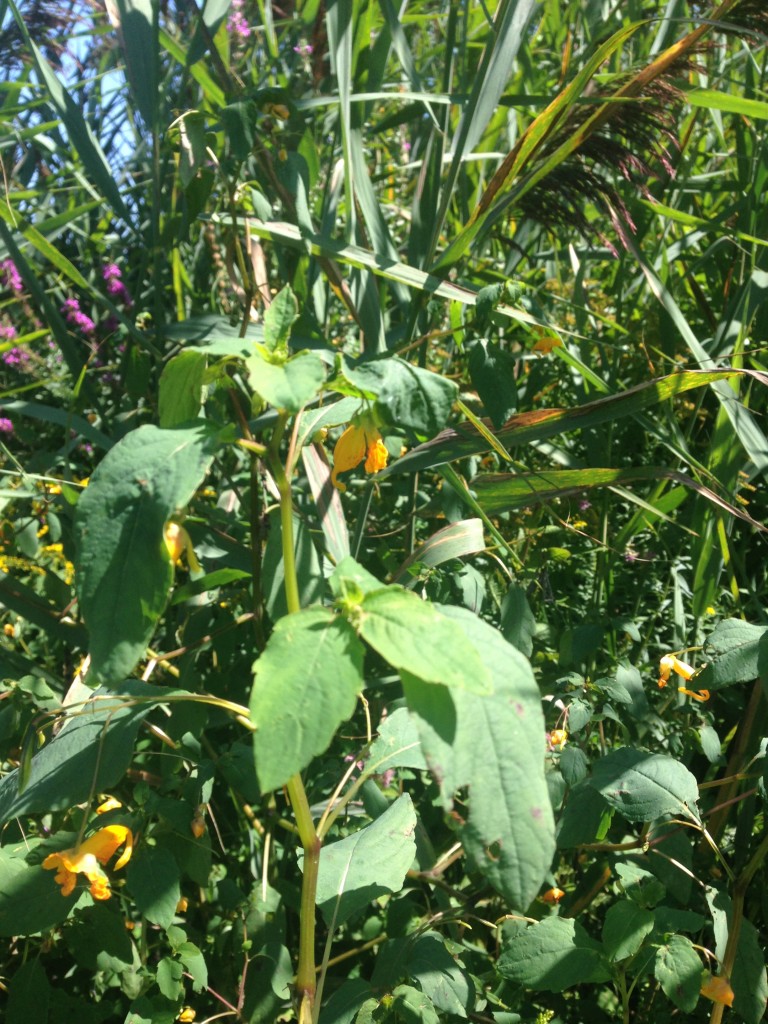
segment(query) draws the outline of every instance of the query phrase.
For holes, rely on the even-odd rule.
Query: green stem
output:
[[[299,956],[296,980],[296,991],[299,1003],[299,1024],[312,1024],[315,1019],[316,970],[315,961],[315,911],[321,840],[317,833],[301,775],[297,772],[287,783],[286,788],[294,813],[304,853],[300,916]],[[269,448],[268,454],[269,464],[279,490],[285,591],[288,613],[293,614],[301,610],[294,551],[292,489],[289,475],[279,458],[279,448],[288,419],[287,414],[281,412]]]

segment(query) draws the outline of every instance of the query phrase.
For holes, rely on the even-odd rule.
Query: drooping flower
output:
[[[565,895],[565,892],[556,886],[543,893],[541,897],[542,901],[551,905],[555,905],[559,903]]]
[[[561,749],[566,744],[568,737],[568,733],[566,729],[554,729],[547,735],[549,749],[554,750],[557,748]]]
[[[700,990],[700,994],[714,1002],[731,1007],[734,1000],[734,993],[729,982],[725,977],[716,975],[709,975],[702,985]]]
[[[180,564],[181,555],[185,555],[190,570],[197,573],[202,571],[201,566],[195,554],[191,539],[185,528],[179,523],[170,519],[165,525],[164,534],[165,545],[174,564]]]
[[[347,487],[338,480],[338,475],[356,467],[365,459],[365,469],[367,473],[374,474],[387,466],[388,452],[377,428],[367,421],[362,421],[348,427],[339,438],[334,449],[334,465],[332,473],[332,483],[343,493]]]
[[[109,825],[99,830],[76,847],[49,854],[43,862],[42,867],[47,870],[56,870],[55,881],[61,888],[61,893],[65,898],[73,892],[78,874],[83,873],[88,880],[90,893],[95,900],[104,900],[110,898],[111,892],[109,880],[101,865],[105,865],[121,845],[125,844],[125,849],[114,866],[117,871],[126,864],[131,856],[133,848],[133,835],[128,827],[120,825]]]
[[[658,684],[659,688],[666,688],[672,671],[686,681],[692,680],[697,670],[674,655],[665,655],[660,659]],[[710,694],[708,690],[703,689],[697,692],[681,686],[677,690],[702,703],[710,698]]]

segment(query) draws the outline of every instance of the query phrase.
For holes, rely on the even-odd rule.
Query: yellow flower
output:
[[[179,564],[182,554],[186,555],[187,562],[191,571],[200,572],[201,566],[195,554],[189,534],[181,524],[173,520],[169,520],[166,524],[164,530],[164,538],[167,550],[174,564]]]
[[[107,900],[111,894],[108,878],[100,865],[106,864],[121,845],[125,844],[125,849],[115,865],[116,871],[125,865],[131,857],[133,846],[133,836],[130,829],[121,825],[109,825],[99,830],[77,847],[49,854],[42,863],[44,869],[56,871],[55,881],[61,888],[61,895],[67,897],[73,892],[79,873],[83,873],[90,883],[89,888],[94,899]]]
[[[338,474],[357,467],[365,458],[365,471],[371,474],[376,473],[387,466],[388,452],[377,428],[367,423],[351,424],[342,434],[336,443],[334,450],[334,466],[332,472],[332,483],[343,493],[347,487],[338,480]]]
[[[567,730],[563,729],[554,729],[549,735],[549,745],[552,750],[557,747],[561,748],[566,744],[568,736]]]
[[[181,1012],[176,1019],[183,1024],[190,1024],[196,1020],[196,1013],[194,1009],[190,1007],[185,1007]]]
[[[110,796],[96,808],[96,814],[103,814],[122,807],[122,803],[115,798]]]
[[[716,1003],[720,1003],[729,1007],[732,1006],[734,999],[734,993],[726,977],[709,975],[701,987],[700,994]]]

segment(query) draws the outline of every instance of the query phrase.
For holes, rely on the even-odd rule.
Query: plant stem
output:
[[[299,1024],[311,1024],[315,1018],[316,972],[315,959],[315,909],[321,842],[315,827],[302,778],[298,772],[285,785],[293,809],[304,854],[300,915],[299,958],[296,979],[296,992],[299,1003]],[[269,464],[280,494],[280,506],[285,595],[289,615],[301,611],[294,550],[292,492],[289,474],[279,458],[279,448],[288,419],[287,414],[281,412],[268,451]]]

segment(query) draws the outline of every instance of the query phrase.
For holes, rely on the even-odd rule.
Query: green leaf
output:
[[[164,429],[177,427],[199,416],[207,361],[203,354],[190,350],[173,357],[166,365],[160,378],[158,399],[160,427]]]
[[[277,623],[264,651],[254,665],[255,678],[250,701],[251,716],[256,728],[253,741],[257,775],[262,794],[281,786],[328,747],[339,725],[350,717],[363,686],[363,648],[349,624],[329,609],[313,608],[283,617]]]
[[[416,816],[410,797],[404,793],[374,822],[350,836],[323,848],[321,852],[317,890],[317,903],[327,923],[341,925],[357,912],[382,895],[399,891],[416,856],[415,832]]]
[[[602,934],[603,947],[610,960],[615,962],[623,960],[635,954],[654,927],[654,915],[652,911],[639,906],[631,900],[620,900],[609,907],[605,917]]]
[[[273,299],[264,316],[263,322],[264,332],[264,346],[270,352],[278,351],[287,353],[291,328],[298,317],[298,303],[289,285],[285,285]]]
[[[157,965],[155,979],[161,994],[170,1001],[178,1001],[184,996],[183,973],[182,964],[168,957],[163,957]]]
[[[455,792],[463,787],[469,788],[469,816],[459,832],[471,865],[482,872],[513,908],[524,910],[536,896],[549,870],[554,849],[554,823],[544,772],[545,732],[540,693],[527,660],[489,625],[464,609],[444,606],[442,611],[479,651],[492,681],[492,692],[485,695],[427,684],[405,672],[402,679],[409,708],[416,719],[425,757],[439,785],[444,807],[452,809]],[[462,800],[461,815],[467,814]]]
[[[437,531],[406,558],[392,577],[392,582],[408,586],[416,585],[416,576],[409,580],[409,567],[422,565],[434,566],[484,550],[486,548],[482,519],[467,519],[452,523]]]
[[[698,788],[696,779],[681,763],[670,757],[629,748],[620,748],[595,762],[590,783],[610,805],[618,810],[630,821],[650,821],[667,814],[684,815],[690,819],[699,820],[697,808]]]
[[[557,824],[557,847],[565,849],[595,841],[601,828],[607,808],[605,801],[586,781],[577,785],[569,794],[565,807],[559,816]]]
[[[208,971],[204,955],[197,945],[189,941],[185,941],[174,950],[184,967],[191,976],[193,992],[199,993],[207,987],[208,981]]]
[[[391,1013],[396,1021],[403,1021],[407,1024],[439,1024],[440,1019],[434,1007],[426,994],[411,986],[403,984],[397,986],[392,993],[392,1002],[390,1006],[390,1013],[384,1019],[389,1020]]]
[[[515,363],[510,353],[492,341],[480,340],[470,349],[468,366],[472,382],[479,395],[487,414],[497,429],[514,413],[517,406],[517,392],[514,375]]]
[[[27,784],[20,789],[20,770],[16,769],[0,779],[0,824],[20,814],[34,813],[39,814],[66,809],[87,800],[92,791],[98,793],[109,789],[121,779],[132,757],[135,738],[140,724],[152,708],[151,702],[130,705],[132,697],[156,698],[158,704],[171,691],[135,681],[126,681],[121,697],[107,696],[106,691],[97,691],[93,699],[83,706],[71,709],[60,731],[33,756]]]
[[[715,690],[733,683],[748,682],[768,673],[768,628],[750,624],[738,619],[726,619],[719,623],[708,637],[704,646],[704,654],[709,663],[695,676],[696,688]]]
[[[0,936],[6,937],[31,935],[51,928],[66,919],[83,893],[79,887],[68,897],[61,896],[61,889],[55,884],[53,871],[43,870],[40,864],[30,865],[25,859],[29,852],[29,846],[25,844],[14,847],[0,847]]]
[[[164,430],[147,424],[128,434],[107,453],[78,502],[74,520],[78,539],[77,582],[81,610],[90,634],[91,670],[95,678],[110,686],[128,676],[143,655],[168,598],[174,570],[164,542],[164,526],[169,517],[187,504],[202,481],[218,446],[217,436],[208,423],[200,422],[192,427]]]
[[[253,354],[254,344],[263,343],[264,333],[262,325],[248,324],[245,337],[240,337],[240,326],[231,324],[229,320],[214,314],[204,314],[164,326],[163,333],[167,339],[192,346],[199,351],[221,356],[248,356]]]
[[[654,965],[655,976],[668,998],[684,1013],[691,1013],[695,1008],[698,1001],[702,978],[703,965],[699,956],[689,939],[680,935],[673,935],[667,942],[656,950]]]
[[[46,1024],[49,1018],[49,1006],[51,991],[49,980],[38,959],[34,958],[20,964],[15,970],[7,990],[7,999],[5,1015],[6,1024],[28,1024],[33,1021],[37,1024]]]
[[[111,899],[105,903],[97,903],[90,907],[79,909],[65,931],[66,942],[77,963],[90,971],[105,970],[120,972],[133,965],[138,956],[130,935],[125,926],[125,916],[121,914],[117,901]]]
[[[527,657],[531,655],[533,648],[533,639],[536,629],[536,621],[527,599],[525,589],[517,584],[511,584],[501,604],[501,616],[500,629],[506,640]]]
[[[685,93],[686,100],[693,106],[719,110],[738,115],[738,116],[760,120],[768,120],[768,103],[738,95],[718,91],[710,89],[693,89]]]
[[[128,78],[135,103],[148,129],[152,130],[155,126],[159,109],[158,70],[159,59],[158,50],[158,8],[151,0],[116,0],[121,22],[118,37],[123,47]]]
[[[413,365],[397,357],[390,357],[385,359],[344,366],[344,377],[364,394],[377,397],[377,408],[391,425],[410,429],[419,434],[430,436],[438,432],[445,424],[450,414],[452,405],[458,394],[458,386],[453,382],[440,375]]]
[[[134,899],[137,909],[152,923],[166,929],[171,925],[176,913],[176,908],[180,898],[179,869],[172,855],[164,848],[141,844],[130,861],[127,872],[127,890]]]
[[[488,693],[491,688],[490,674],[476,648],[461,627],[452,622],[433,605],[410,592],[397,587],[388,587],[364,595],[355,618],[359,633],[365,641],[396,669],[418,677],[426,682],[465,689],[475,693]]]
[[[406,708],[399,707],[386,717],[380,726],[378,735],[371,746],[366,762],[366,771],[381,773],[389,769],[403,767],[425,770],[427,766],[420,744],[418,731],[414,722]]]
[[[627,416],[634,415],[654,405],[696,388],[732,379],[741,375],[751,376],[751,370],[696,370],[684,371],[648,381],[619,393],[572,408],[528,411],[514,415],[495,436],[507,448],[549,438],[565,432],[590,428]],[[440,465],[467,455],[488,450],[490,446],[485,438],[467,424],[462,424],[455,430],[451,429],[413,449],[381,473],[389,475],[394,472],[411,472]],[[561,476],[560,487],[564,486]]]
[[[295,413],[315,397],[325,381],[325,365],[322,360],[316,353],[309,351],[299,353],[282,364],[269,362],[257,349],[257,353],[246,360],[252,387],[263,399],[277,409]]]
[[[606,981],[610,976],[610,969],[599,945],[589,938],[582,926],[573,920],[560,917],[549,917],[535,924],[529,925],[517,920],[506,930],[506,936],[497,967],[500,976],[534,990],[559,992],[577,985]]]
[[[420,988],[437,1010],[450,1015],[465,1018],[473,1005],[474,997],[474,986],[470,977],[460,966],[445,946],[443,938],[436,933],[426,933],[419,936],[408,950],[407,971],[410,978],[418,982]]]

